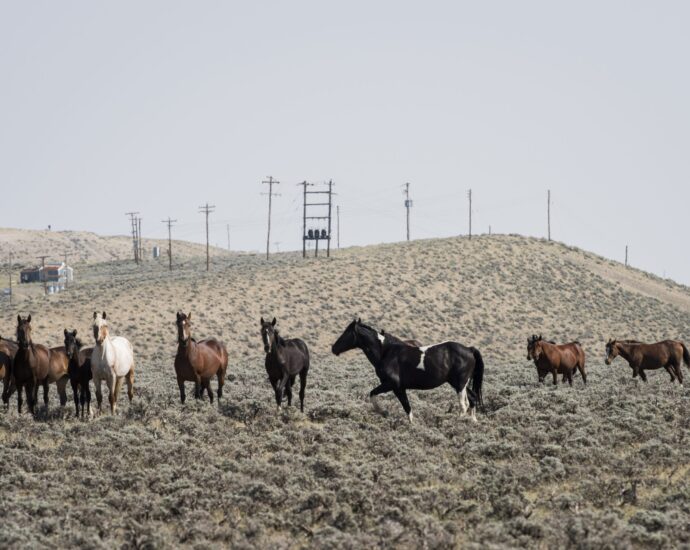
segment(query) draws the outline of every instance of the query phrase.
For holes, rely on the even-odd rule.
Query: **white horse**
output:
[[[133,397],[134,371],[134,360],[132,344],[125,337],[110,337],[105,312],[100,316],[94,311],[93,331],[96,342],[91,358],[91,365],[93,382],[95,387],[99,414],[101,410],[102,398],[101,383],[104,379],[109,391],[109,400],[111,407],[111,413],[115,414],[118,399],[123,379],[127,381],[129,402]]]

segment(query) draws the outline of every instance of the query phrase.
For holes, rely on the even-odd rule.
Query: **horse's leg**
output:
[[[21,416],[22,402],[22,392],[24,388],[22,384],[17,384],[17,388],[18,408],[18,412]],[[27,395],[27,400],[28,398],[28,393]]]
[[[127,393],[129,402],[131,403],[133,399],[134,393],[133,389],[134,387],[134,368],[131,368],[125,378],[127,386]]]
[[[185,382],[183,378],[178,374],[177,377],[178,386],[180,394],[181,403],[184,404],[186,399],[185,388],[184,384]]]
[[[412,422],[413,418],[409,401],[404,388],[401,388],[393,390],[396,396],[399,400],[405,411],[408,416],[409,421]]]
[[[376,413],[382,414],[385,412],[380,406],[377,399],[378,395],[392,391],[393,389],[389,382],[384,382],[378,386],[371,391],[369,395],[369,399]]]
[[[91,410],[90,407],[91,399],[91,395],[89,381],[87,380],[84,385],[83,383],[84,388],[82,391],[84,392],[86,397],[86,401],[87,413],[90,418],[91,414]],[[82,403],[82,419],[84,415],[84,409]]]
[[[670,381],[672,384],[675,380],[674,371],[674,367],[669,365],[665,365],[664,368],[670,376]]]
[[[225,381],[225,370],[222,368],[220,368],[217,373],[217,384],[218,382],[217,396],[219,401],[222,397],[223,392],[223,388]]]
[[[280,412],[282,407],[282,403],[284,391],[289,379],[289,377],[286,372],[281,379],[280,379],[275,388],[275,395],[277,407],[277,412]]]
[[[43,383],[43,395],[44,405],[47,413],[48,409],[49,397],[49,382],[47,376]]]
[[[587,381],[587,377],[584,364],[578,361],[577,368],[580,373],[583,380],[583,382],[586,386]]]
[[[290,407],[292,402],[292,387],[294,383],[295,379],[295,375],[291,375],[293,376],[290,376],[286,385],[286,390],[285,392],[287,396],[288,403],[288,407]]]
[[[199,399],[202,398],[202,386],[201,379],[199,375],[195,373],[195,396],[194,394],[195,399]]]
[[[72,388],[73,393],[73,397],[76,411],[76,417],[79,418],[80,414],[80,406],[79,408],[80,397],[82,397],[82,407],[83,405],[83,389],[79,392],[79,383],[75,380],[70,380]]]
[[[121,384],[121,378],[118,379],[114,374],[106,378],[106,383],[108,387],[109,393],[109,401],[111,409],[111,414],[114,415],[116,410],[117,398],[119,395],[119,384]]]
[[[645,374],[643,369],[641,367],[639,370],[639,375],[643,382],[647,383],[647,379],[646,374]]]
[[[97,402],[97,414],[101,415],[102,409],[102,379],[100,376],[93,379],[96,394]]]
[[[30,414],[35,415],[35,407],[37,391],[37,385],[34,379],[29,379],[25,387],[26,391],[27,404],[29,409]]]
[[[557,375],[557,369],[554,367],[552,367],[553,385],[557,385],[558,384]]]
[[[61,408],[65,408],[67,401],[66,387],[69,379],[67,376],[63,376],[60,380],[57,381],[57,386]]]
[[[213,393],[211,388],[210,379],[211,378],[206,378],[203,383],[204,385],[211,404],[213,404]]]
[[[304,368],[299,372],[300,382],[300,388],[299,392],[300,404],[300,408],[301,412],[304,412],[304,405],[305,391],[307,380],[308,369]]]

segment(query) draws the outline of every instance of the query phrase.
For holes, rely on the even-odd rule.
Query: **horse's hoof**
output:
[[[408,414],[408,419],[410,423],[413,423],[413,413],[411,412],[409,413]]]

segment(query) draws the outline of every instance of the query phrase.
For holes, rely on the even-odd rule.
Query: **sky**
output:
[[[631,265],[690,285],[690,256],[686,248],[690,207],[690,32],[690,3],[682,1],[385,1],[123,1],[113,2],[0,0],[0,181],[3,203],[0,227],[88,230],[101,234],[126,234],[130,227],[125,212],[140,211],[143,237],[167,237],[166,217],[176,219],[172,237],[203,242],[206,236],[200,205],[212,203],[211,244],[227,247],[227,226],[233,250],[265,250],[268,175],[280,181],[273,202],[271,250],[301,249],[302,181],[335,183],[334,204],[339,206],[341,247],[405,240],[404,183],[410,182],[412,239],[465,235],[468,230],[467,190],[473,189],[473,231],[546,236],[546,190],[552,191],[552,238],[621,261],[629,244]]]

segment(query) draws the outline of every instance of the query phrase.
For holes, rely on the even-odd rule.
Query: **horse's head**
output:
[[[614,359],[618,356],[619,352],[617,344],[617,341],[613,339],[609,339],[606,345],[606,357],[605,361],[606,365],[611,365]]]
[[[79,351],[82,346],[82,342],[77,338],[77,330],[69,331],[66,329],[64,329],[64,341],[65,351],[67,356],[70,360],[73,358],[78,356]]]
[[[93,332],[95,341],[98,345],[102,345],[108,335],[108,324],[106,318],[106,313],[105,311],[100,315],[96,312],[94,312],[93,317]]]
[[[276,328],[277,321],[275,316],[271,322],[265,321],[262,316],[260,321],[261,329],[261,335],[264,346],[265,352],[269,353],[274,342],[277,337],[278,333]]]
[[[543,352],[543,348],[541,344],[542,340],[542,336],[533,335],[528,339],[527,350],[527,359],[537,361],[541,356]]]
[[[191,312],[186,314],[177,311],[176,323],[178,331],[178,342],[182,344],[186,344],[191,338]]]
[[[347,351],[357,348],[359,344],[359,334],[358,332],[361,325],[361,319],[355,319],[349,324],[341,335],[333,345],[332,348],[332,353],[337,356]]]
[[[16,334],[18,346],[26,350],[30,346],[32,342],[31,330],[31,315],[24,319],[19,314],[17,317],[17,327]]]

